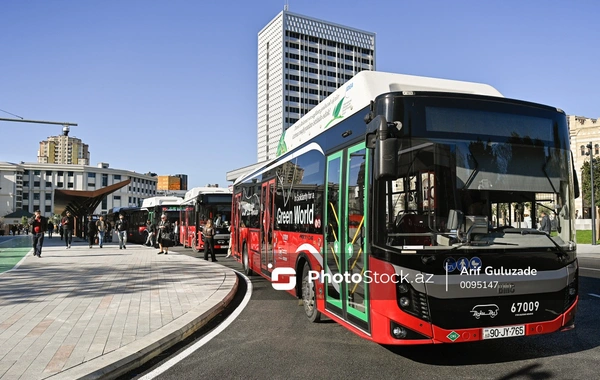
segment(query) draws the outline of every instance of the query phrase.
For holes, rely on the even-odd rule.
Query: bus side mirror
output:
[[[394,136],[398,130],[396,129],[399,123],[388,123],[384,117],[379,115],[367,124],[367,128],[365,137],[366,147],[374,150],[374,179],[395,179],[397,176],[398,164],[397,166],[398,154],[398,138]]]

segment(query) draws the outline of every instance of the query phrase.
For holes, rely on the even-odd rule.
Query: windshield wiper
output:
[[[552,239],[550,235],[542,231],[540,231],[533,229],[526,229],[519,231],[514,231],[506,230],[503,232],[508,233],[518,233],[522,235],[545,235],[553,244],[557,249],[559,251],[555,253],[560,261],[564,260],[569,257],[568,253],[557,243]]]

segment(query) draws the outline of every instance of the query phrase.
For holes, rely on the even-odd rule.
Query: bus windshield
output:
[[[557,111],[507,102],[487,103],[466,99],[421,99],[406,107],[405,124],[410,126],[411,139],[402,140],[398,152],[398,169],[396,178],[376,181],[376,210],[381,210],[375,217],[377,230],[386,232],[375,237],[377,244],[399,252],[417,248],[430,250],[467,249],[471,247],[497,249],[515,249],[548,247],[559,250],[573,242],[574,236],[570,160],[568,137],[558,134],[560,118]]]

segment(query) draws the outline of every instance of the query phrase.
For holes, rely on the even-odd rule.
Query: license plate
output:
[[[483,328],[483,339],[492,339],[512,337],[521,336],[525,335],[525,325],[516,325],[512,326],[508,326],[489,328]]]

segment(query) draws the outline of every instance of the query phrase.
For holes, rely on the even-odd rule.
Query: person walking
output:
[[[173,246],[173,241],[171,235],[172,230],[171,228],[171,224],[169,223],[165,214],[163,214],[159,223],[158,228],[158,241],[160,250],[157,254],[168,254],[168,248]]]
[[[48,235],[51,240],[52,236],[52,235],[54,231],[54,224],[50,221],[48,221],[47,224]]]
[[[71,248],[72,239],[73,235],[74,227],[74,219],[70,212],[71,211],[67,211],[65,217],[63,217],[61,223],[62,223],[64,238],[65,236],[65,242],[67,249]]]
[[[173,230],[174,234],[174,246],[176,246],[179,244],[180,236],[179,222],[177,221],[175,221]]]
[[[119,214],[119,219],[115,224],[115,229],[117,233],[119,241],[119,249],[126,249],[127,235],[128,224],[126,220],[125,219],[123,214]]]
[[[540,231],[550,234],[551,232],[551,223],[549,218],[546,212],[542,211],[541,214],[542,218],[541,219],[540,227]]]
[[[29,224],[32,226],[32,243],[34,251],[34,256],[41,258],[42,249],[44,238],[45,231],[47,230],[47,221],[45,217],[41,216],[40,210],[34,210],[34,216],[29,220]]]
[[[102,248],[103,246],[104,238],[106,230],[107,229],[106,224],[104,221],[104,216],[101,215],[98,221],[96,221],[96,226],[97,230],[99,247]]]
[[[92,248],[95,242],[96,235],[97,229],[96,222],[94,221],[92,215],[88,216],[87,229],[87,235],[90,249]]]
[[[210,249],[211,255],[211,259],[213,263],[219,261],[215,258],[214,245],[214,241],[215,229],[212,220],[208,219],[203,229],[204,243],[205,252],[204,253],[204,260],[208,260],[208,254]]]
[[[229,258],[231,256],[232,252],[232,243],[231,230],[232,228],[231,223],[228,227],[228,231],[230,235],[229,238],[228,252],[227,253],[226,258]]]
[[[145,244],[146,245],[152,247],[154,247],[154,243],[155,231],[154,225],[150,219],[146,221],[146,225],[147,237]]]

